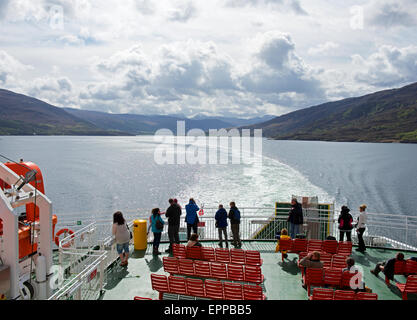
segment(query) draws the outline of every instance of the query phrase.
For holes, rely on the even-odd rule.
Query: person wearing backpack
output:
[[[236,206],[235,202],[231,202],[230,205],[230,209],[228,217],[230,220],[231,228],[232,232],[233,240],[232,244],[237,248],[241,248],[242,242],[241,244],[240,233],[240,212]]]
[[[353,218],[351,214],[350,213],[349,214],[350,210],[347,206],[342,206],[340,216],[339,214],[338,222],[339,224],[338,228],[340,232],[340,237],[339,241],[344,241],[344,236],[346,233],[347,241],[351,242],[351,232],[353,228],[352,221],[353,223]]]
[[[222,235],[224,235],[225,240],[226,248],[228,248],[227,229],[228,224],[227,223],[227,212],[224,208],[222,204],[220,204],[218,208],[219,208],[215,215],[216,225],[217,230],[218,228],[219,240],[219,246],[223,248],[223,242]]]
[[[161,213],[159,208],[154,208],[153,210],[152,208],[152,213],[149,219],[150,220],[150,224],[148,228],[148,235],[151,228],[153,233],[154,238],[153,245],[153,255],[159,255],[162,253],[157,249],[159,249],[160,239],[161,241],[161,236],[164,226],[165,222],[164,221],[161,217]]]
[[[190,238],[191,234],[191,229],[193,229],[193,233],[197,234],[198,228],[199,219],[197,214],[200,209],[199,208],[196,204],[194,199],[190,197],[189,203],[185,206],[186,212],[185,222],[187,223],[187,242]]]

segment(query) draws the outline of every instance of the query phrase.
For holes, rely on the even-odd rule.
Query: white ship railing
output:
[[[382,247],[405,250],[417,250],[417,217],[377,213],[367,213],[367,226],[364,236],[365,244],[370,247]],[[240,231],[242,240],[254,240],[259,232],[263,229],[269,229],[262,234],[262,240],[275,240],[278,232],[283,228],[288,228],[287,218],[289,209],[278,208],[278,216],[274,207],[245,207],[239,209],[241,213],[241,222]],[[310,208],[304,210],[304,225],[301,231],[306,233],[308,237],[323,239],[328,236],[333,236],[339,240],[339,233],[337,220],[339,213],[332,209],[328,210]],[[204,226],[199,227],[200,239],[214,241],[218,239],[218,231],[216,227],[214,218],[217,208],[204,208],[204,215],[199,217],[200,221]],[[108,248],[111,244],[111,236],[112,214],[108,213],[107,217],[100,218],[95,221],[100,241],[95,243]],[[58,219],[57,231],[61,225],[68,225],[72,223],[74,228],[79,228],[93,221],[93,218],[86,218],[86,215],[75,216],[71,215],[71,219]],[[123,212],[127,220],[144,219],[148,220],[151,209],[137,209]],[[180,226],[180,241],[186,241],[185,209],[183,209]],[[165,226],[161,240],[168,241],[167,226]],[[356,229],[352,229],[352,242],[357,245]],[[356,223],[359,212],[351,212]],[[230,225],[228,231],[228,236],[231,237]],[[152,231],[148,240],[152,242]],[[274,227],[266,228],[268,224]],[[162,219],[167,220],[163,214]],[[82,224],[77,225],[77,221]]]

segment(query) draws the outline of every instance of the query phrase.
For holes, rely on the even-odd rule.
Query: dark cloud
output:
[[[417,20],[416,16],[417,12],[417,2],[413,0],[393,1],[391,0],[379,0],[373,4],[370,9],[370,14],[368,18],[368,22],[372,25],[378,27],[383,27],[388,28],[401,26],[408,27],[417,25]]]
[[[135,0],[135,4],[138,11],[145,15],[151,15],[155,13],[155,9],[154,5],[151,0]]]
[[[250,6],[256,7],[261,6],[268,6],[273,9],[277,10],[286,11],[290,11],[298,15],[308,15],[307,11],[303,10],[300,0],[226,0],[225,5],[229,7],[236,7],[234,8]]]
[[[169,13],[168,20],[173,21],[182,22],[186,22],[197,15],[197,9],[191,1],[190,1],[179,4],[175,9],[174,9]]]
[[[6,15],[8,7],[10,0],[0,0],[0,19],[3,19]]]

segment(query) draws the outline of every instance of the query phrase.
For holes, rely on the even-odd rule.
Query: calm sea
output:
[[[124,137],[60,137],[56,136],[10,137],[2,136],[0,140],[0,153],[15,160],[23,159],[37,163],[42,171],[46,185],[46,193],[53,203],[54,213],[59,216],[77,214],[109,216],[116,210],[132,210],[157,207],[166,208],[170,197],[177,197],[182,205],[191,196],[206,207],[214,207],[221,203],[236,202],[239,207],[273,206],[275,201],[289,201],[292,195],[318,196],[320,202],[334,202],[338,206],[345,204],[355,210],[361,203],[367,203],[370,212],[412,215],[417,216],[417,145],[346,143],[263,140],[262,166],[251,164],[207,165],[158,165],[153,158],[157,144],[152,136]]]

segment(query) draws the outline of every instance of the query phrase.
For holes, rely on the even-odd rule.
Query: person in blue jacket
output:
[[[186,214],[185,221],[187,224],[187,242],[190,238],[191,232],[191,228],[193,229],[193,233],[197,234],[199,218],[198,220],[198,214],[199,208],[196,204],[194,199],[190,198],[189,202],[186,206],[185,204]]]
[[[152,209],[152,214],[149,219],[150,220],[150,224],[148,228],[148,235],[149,233],[149,229],[153,229],[152,230],[154,236],[153,247],[153,255],[159,255],[162,253],[158,251],[159,247],[159,246],[163,229],[163,225],[165,224],[164,220],[162,219],[160,215],[161,213],[159,208],[156,208]],[[158,229],[157,225],[157,221],[159,221],[162,226],[162,229]]]
[[[228,224],[227,221],[227,212],[224,208],[222,204],[219,204],[219,208],[215,215],[216,225],[218,229],[219,239],[220,241],[218,246],[223,247],[223,243],[222,234],[224,234],[226,248],[228,248],[227,229]]]

